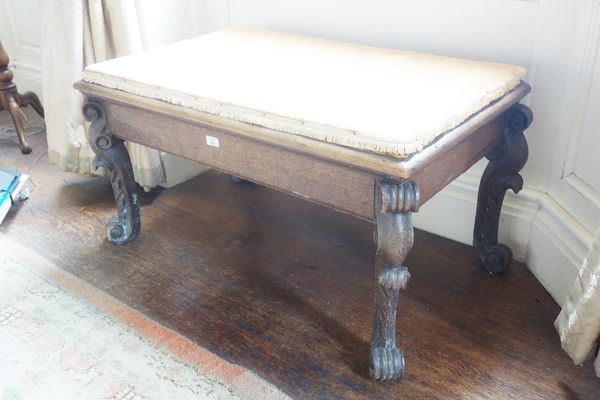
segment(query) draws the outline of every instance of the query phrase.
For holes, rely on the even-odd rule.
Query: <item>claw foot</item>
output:
[[[371,350],[371,359],[369,365],[369,373],[372,378],[383,381],[388,380],[394,380],[402,377],[404,370],[404,358],[402,350],[396,347],[390,348],[376,347]]]
[[[20,145],[20,149],[23,155],[24,154],[28,154],[32,152],[32,148],[25,142],[25,143]]]
[[[489,272],[495,274],[499,274],[505,272],[508,268],[512,261],[513,256],[511,250],[505,245],[498,243],[495,245],[485,253],[479,255],[480,262],[483,267]]]
[[[112,243],[119,245],[124,244],[134,239],[136,235],[132,235],[133,230],[131,225],[127,221],[127,219],[124,220],[120,219],[118,215],[113,215],[106,225],[106,233],[108,240]]]

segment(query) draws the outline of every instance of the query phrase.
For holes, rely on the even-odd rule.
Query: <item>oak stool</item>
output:
[[[405,289],[411,275],[403,263],[414,242],[411,213],[484,156],[490,160],[480,183],[473,241],[481,265],[494,274],[505,271],[513,259],[510,249],[496,241],[503,197],[509,188],[518,193],[523,183],[520,173],[529,153],[523,132],[532,122],[532,111],[519,103],[531,90],[524,80],[526,69],[517,66],[480,62],[336,42],[253,29],[229,29],[89,66],[75,87],[86,96],[83,113],[91,123],[89,140],[96,154],[97,165],[108,168],[118,211],[106,226],[108,241],[120,245],[134,239],[140,232],[140,210],[130,160],[123,140],[143,144],[208,165],[217,170],[315,202],[375,223],[375,312],[369,363],[371,377],[382,381],[402,377],[405,357],[396,344],[396,308],[400,289]]]

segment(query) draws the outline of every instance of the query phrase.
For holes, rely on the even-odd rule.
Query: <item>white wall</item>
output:
[[[204,1],[188,0],[136,0],[137,7],[142,34],[145,48],[150,48],[167,43],[197,36],[207,32],[208,30],[208,24],[206,16],[205,5]]]
[[[10,65],[15,74],[15,80],[21,92],[32,90],[40,94],[42,84],[40,54],[40,0],[0,0],[0,39],[10,58]]]
[[[10,58],[10,67],[14,71],[15,81],[20,91],[32,90],[36,91],[41,99],[42,85],[40,48],[41,10],[41,1],[51,0],[0,0],[0,39]],[[139,18],[144,44],[148,48],[178,40],[196,36],[208,32],[210,27],[206,5],[203,1],[187,0],[135,0],[138,6]]]
[[[537,107],[551,107],[553,118],[547,117],[545,128],[553,134],[549,138],[555,146],[553,153],[546,153],[552,164],[547,171],[548,185],[537,216],[533,222],[528,262],[531,269],[559,302],[564,300],[590,245],[600,220],[600,137],[600,116],[598,112],[600,104],[600,65],[598,61],[600,44],[600,0],[583,0],[578,2],[577,15],[573,23],[564,24],[558,12],[545,31],[555,33],[548,41],[559,40],[560,31],[568,30],[573,33],[569,37],[570,52],[554,54],[551,45],[546,47],[548,61],[567,65],[566,71],[561,69],[560,82],[564,89],[560,96],[544,101],[542,92]]]
[[[287,0],[137,0],[142,10],[140,17],[148,47],[230,26],[251,26],[385,47],[399,48],[462,57],[519,64],[529,68],[528,80],[534,89],[525,101],[534,111],[535,120],[527,135],[530,146],[530,159],[524,170],[525,188],[520,194],[507,196],[502,216],[500,239],[512,248],[517,259],[527,261],[530,268],[560,304],[563,300],[574,279],[600,218],[600,162],[596,156],[600,149],[600,113],[594,112],[600,104],[600,63],[596,62],[600,45],[600,0],[420,0]],[[485,165],[482,161],[425,205],[414,220],[418,227],[470,244],[479,177]],[[25,88],[35,86],[39,75],[39,33],[37,26],[39,0],[0,0],[0,36],[13,59],[18,82]]]

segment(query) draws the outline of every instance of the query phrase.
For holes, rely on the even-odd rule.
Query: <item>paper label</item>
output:
[[[206,135],[206,142],[208,146],[219,148],[219,139],[216,137]]]

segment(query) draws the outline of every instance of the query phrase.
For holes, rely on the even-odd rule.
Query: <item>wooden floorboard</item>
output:
[[[259,186],[231,184],[225,175],[210,172],[171,189],[154,191],[142,196],[142,233],[137,240],[121,247],[108,244],[104,237],[104,224],[115,210],[108,180],[62,172],[47,163],[44,135],[29,138],[35,153],[23,156],[15,142],[0,144],[0,166],[15,166],[29,172],[36,186],[29,200],[7,217],[0,230],[56,264],[224,358],[255,371],[294,398],[309,399],[600,399],[600,384],[590,364],[575,367],[561,349],[552,323],[560,309],[524,265],[514,264],[504,276],[490,276],[476,265],[472,248],[423,232],[416,232],[416,243],[407,263],[413,277],[401,296],[398,311],[398,341],[405,351],[408,372],[401,382],[377,383],[368,379],[366,367],[373,309],[373,258],[372,225],[348,216]],[[6,123],[5,113],[0,113],[0,123]]]

